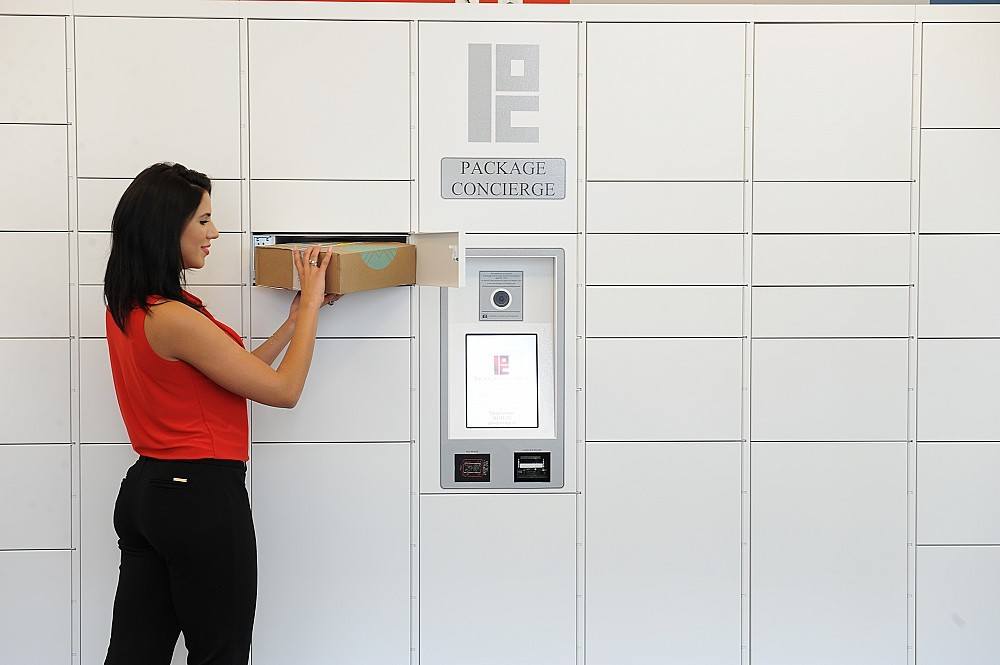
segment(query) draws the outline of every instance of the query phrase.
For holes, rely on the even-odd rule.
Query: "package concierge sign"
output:
[[[561,158],[441,158],[441,196],[445,199],[498,199],[559,200],[566,198],[566,161]]]

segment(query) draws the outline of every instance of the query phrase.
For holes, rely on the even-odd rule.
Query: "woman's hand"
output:
[[[326,272],[333,253],[329,251],[320,253],[320,246],[311,246],[307,249],[293,252],[293,260],[300,279],[301,290],[294,300],[290,310],[290,319],[297,315],[298,307],[301,302],[305,306],[317,309],[328,302],[333,302],[329,299],[333,294],[326,294],[325,289]],[[340,296],[333,297],[334,301]]]

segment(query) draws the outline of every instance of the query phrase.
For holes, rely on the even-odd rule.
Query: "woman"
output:
[[[126,474],[115,506],[114,523],[122,553],[107,665],[168,665],[180,630],[184,633],[190,664],[247,664],[256,600],[256,544],[245,479],[248,444],[247,399],[276,407],[293,407],[299,399],[313,354],[319,307],[340,297],[324,293],[325,273],[331,255],[312,248],[294,256],[302,287],[292,302],[287,321],[261,346],[249,353],[236,332],[214,318],[199,300],[181,287],[184,269],[202,269],[218,232],[211,220],[211,182],[205,175],[176,164],[155,164],[139,174],[124,193],[113,215],[111,251],[104,282],[107,338],[117,399],[131,443],[140,456]],[[276,369],[270,365],[287,345],[289,349]]]

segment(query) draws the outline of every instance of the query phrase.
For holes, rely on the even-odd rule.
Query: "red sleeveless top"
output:
[[[110,312],[106,310],[106,330],[113,378],[120,411],[133,448],[141,455],[161,459],[190,459],[213,458],[247,461],[248,457],[248,433],[247,400],[221,387],[185,361],[170,361],[158,356],[149,344],[144,330],[145,312],[137,306],[128,316],[125,333],[117,326]],[[233,330],[213,317],[198,298],[184,290],[183,295],[236,343],[244,346],[240,336]],[[150,297],[150,303],[160,300]]]

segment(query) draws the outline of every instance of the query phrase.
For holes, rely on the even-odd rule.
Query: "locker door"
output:
[[[758,441],[852,441],[905,440],[907,436],[908,353],[906,339],[754,339],[753,343],[752,402],[752,439]]]
[[[0,245],[0,282],[11,286],[0,291],[0,311],[6,313],[0,319],[0,337],[66,337],[70,336],[69,313],[70,298],[69,253],[69,237],[67,233],[29,233],[14,232],[1,234],[3,241]]]
[[[175,161],[215,178],[240,178],[239,24],[237,20],[168,18],[79,17],[75,18],[78,164],[80,177],[131,178],[154,162]],[[184,59],[189,53],[195,64],[194,68]]]
[[[751,525],[752,559],[751,592],[751,635],[755,662],[778,664],[841,665],[848,663],[871,665],[905,665],[907,658],[907,452],[905,443],[789,443],[751,443],[752,467]]]
[[[349,445],[253,444],[253,504],[258,541],[260,581],[252,657],[256,665],[284,665],[294,663],[351,663],[376,665],[410,661],[410,544],[409,443]]]
[[[0,182],[4,183],[0,195],[0,231],[67,231],[69,225],[67,127],[60,125],[0,125],[0,143],[3,147],[0,157]]]
[[[422,495],[420,505],[420,661],[437,665],[468,665],[472,653],[478,665],[571,665],[576,662],[576,595],[575,568],[576,496],[561,494],[511,495]],[[456,528],[456,525],[489,525],[489,528]]]
[[[687,665],[721,665],[740,662],[741,514],[740,443],[705,443],[619,442],[606,444],[588,444],[587,457],[586,647],[588,664],[599,665],[683,663]]]
[[[66,443],[70,441],[70,341],[66,339],[0,339],[0,377],[17,377],[17,381],[9,380],[0,382],[0,404],[4,405],[3,426],[0,430],[0,443]]]
[[[1000,623],[1000,605],[996,602],[1000,591],[1000,547],[919,547],[917,554],[917,626],[916,647],[919,653],[920,665],[993,665],[1000,650],[1000,633],[995,629]]]
[[[743,177],[745,42],[745,24],[590,24],[587,33],[587,100],[588,178],[602,180],[739,180]]]
[[[928,23],[923,26],[922,77],[922,109],[921,120],[924,127],[956,128],[961,127],[1000,127],[1000,90],[996,85],[1000,72],[1000,23]]]
[[[69,445],[0,445],[0,549],[67,549],[71,548],[71,450]]]
[[[65,123],[67,119],[66,98],[66,19],[60,16],[0,16],[0,43],[6,45],[0,57],[0,89],[17,93],[0,96],[0,123]]]
[[[910,179],[913,24],[759,24],[755,26],[754,85],[754,177],[758,180],[815,180],[842,181],[873,180],[904,181]]]
[[[0,605],[0,641],[5,662],[43,665],[72,662],[72,637],[71,552],[67,550],[55,551],[0,551],[0,587],[3,591],[3,601]]]

